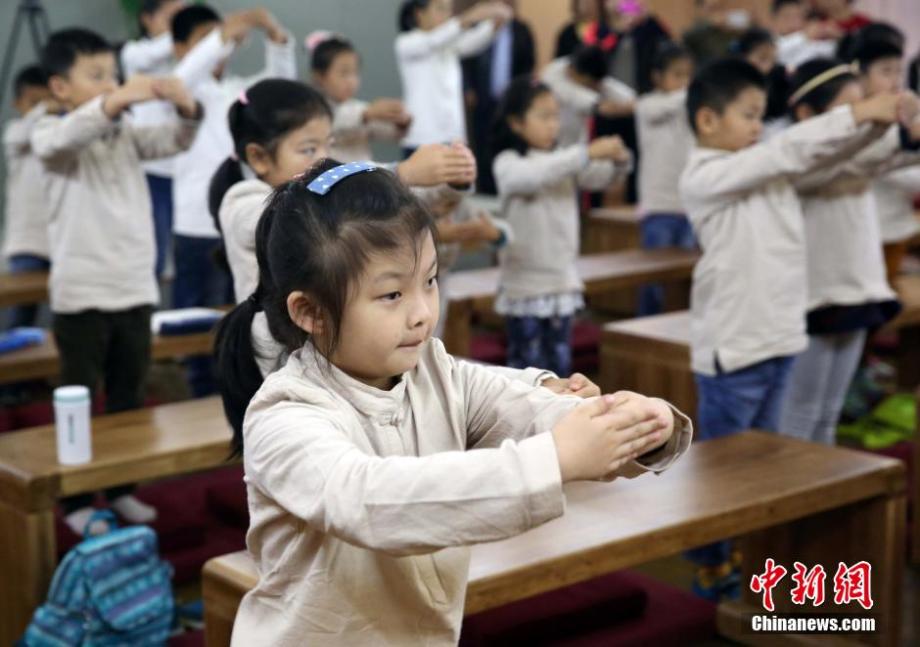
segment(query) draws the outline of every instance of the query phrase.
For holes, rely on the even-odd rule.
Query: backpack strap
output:
[[[84,538],[90,537],[89,531],[93,523],[97,521],[105,521],[108,525],[109,531],[113,530],[118,527],[117,518],[113,512],[109,509],[97,509],[91,516],[85,525],[83,533]]]

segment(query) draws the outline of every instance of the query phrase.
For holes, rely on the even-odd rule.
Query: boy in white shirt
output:
[[[773,0],[772,9],[772,30],[776,36],[777,60],[791,72],[804,62],[814,58],[834,56],[837,40],[842,34],[834,24],[828,21],[807,20],[808,7],[804,0]]]
[[[123,78],[129,78],[135,74],[166,75],[172,71],[173,63],[170,27],[172,17],[187,4],[185,0],[143,0],[139,13],[139,24],[143,37],[127,42],[120,48],[119,55]],[[162,276],[171,242],[172,214],[172,169],[171,158],[145,161],[144,166],[151,196],[157,247],[155,271],[157,277]],[[161,124],[175,118],[174,110],[169,102],[151,101],[132,107],[132,115],[135,125]]]
[[[205,116],[195,141],[188,150],[175,158],[173,191],[174,207],[174,249],[176,273],[173,289],[173,307],[178,308],[222,305],[234,302],[231,277],[228,270],[215,262],[214,255],[221,247],[221,240],[208,207],[208,188],[212,177],[221,163],[234,152],[227,119],[228,108],[252,84],[264,78],[296,78],[295,42],[266,9],[256,9],[231,15],[224,22],[213,9],[204,5],[192,5],[177,13],[172,22],[172,34],[176,57],[181,67],[188,58],[210,59],[211,64],[208,72],[189,84],[193,95],[204,106]],[[225,62],[235,48],[236,42],[254,28],[266,34],[265,68],[250,78],[224,74]],[[214,391],[210,358],[194,358],[188,362],[190,387],[194,396],[199,397]]]
[[[636,104],[636,117],[639,151],[638,197],[642,219],[640,223],[640,244],[645,249],[672,247],[691,249],[696,247],[692,229],[684,211],[677,186],[694,140],[686,115],[686,89],[692,77],[693,63],[688,51],[676,45],[667,45],[659,52],[652,64],[652,79],[655,89],[639,98]],[[663,288],[659,285],[647,285],[640,292],[639,315],[644,316],[662,312]]]
[[[760,141],[766,102],[765,77],[747,62],[729,59],[716,61],[699,72],[688,90],[687,109],[697,140],[680,180],[680,194],[703,254],[694,271],[691,304],[691,356],[699,397],[698,422],[702,438],[715,438],[754,428],[776,431],[785,387],[795,355],[806,349],[805,315],[807,302],[806,251],[804,227],[800,205],[791,178],[839,162],[879,138],[886,130],[874,125],[895,123],[905,102],[899,95],[883,95],[842,107],[795,125],[766,141]],[[729,559],[730,544],[723,542],[691,550],[688,557],[701,567],[693,587],[699,595],[714,600],[737,593],[738,582]]]
[[[30,146],[43,163],[46,199],[50,209],[49,236],[52,260],[50,294],[54,333],[61,359],[61,382],[94,388],[104,379],[108,413],[140,407],[143,402],[143,387],[150,359],[152,307],[159,299],[153,271],[155,250],[150,198],[140,161],[176,154],[191,144],[201,117],[201,108],[177,79],[136,76],[117,86],[115,53],[105,39],[85,29],[68,29],[53,33],[43,50],[42,60],[54,100],[67,112],[61,115],[45,115],[34,127]],[[155,99],[173,102],[181,119],[160,126],[134,127],[124,114],[131,105]],[[156,512],[130,495],[130,487],[107,491],[115,510],[132,522],[149,522]],[[92,494],[63,500],[69,526],[80,535],[91,513]]]
[[[587,143],[589,136],[588,121],[595,112],[599,115],[612,118],[632,115],[635,107],[636,94],[634,90],[620,81],[608,75],[607,55],[598,47],[584,47],[571,56],[559,58],[546,65],[540,78],[553,92],[560,104],[560,127],[558,146],[563,147],[579,143]]]
[[[31,148],[30,137],[34,125],[46,112],[46,100],[51,96],[47,87],[47,76],[39,65],[31,65],[19,71],[14,81],[14,106],[19,116],[8,121],[2,134],[6,165],[5,222],[3,253],[12,274],[39,271],[46,271],[50,268],[47,229],[48,220],[44,194],[41,189],[42,167]],[[8,323],[9,328],[35,325],[38,307],[30,304],[11,308]]]

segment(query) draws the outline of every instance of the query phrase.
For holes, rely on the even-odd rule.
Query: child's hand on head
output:
[[[250,19],[253,27],[263,30],[267,37],[272,41],[276,43],[283,43],[287,41],[287,34],[283,28],[270,11],[264,7],[258,7],[250,10]]]
[[[599,386],[594,383],[581,373],[575,373],[567,378],[550,378],[543,381],[541,385],[558,394],[567,395],[575,395],[586,399],[602,395]]]
[[[153,88],[155,93],[158,98],[173,103],[176,107],[178,111],[183,117],[192,118],[197,114],[198,106],[196,101],[181,80],[175,77],[164,77],[155,79],[153,83]]]
[[[617,162],[625,162],[629,160],[629,152],[621,138],[617,136],[608,136],[606,137],[600,137],[594,140],[589,144],[588,153],[590,159],[605,159]]]
[[[254,17],[250,10],[241,10],[226,15],[223,20],[221,28],[222,37],[225,42],[232,41],[239,43],[243,41],[248,34],[254,27]]]
[[[562,481],[600,479],[661,444],[664,438],[662,413],[654,402],[626,401],[621,393],[591,399],[573,409],[557,422],[552,431],[557,453]]]

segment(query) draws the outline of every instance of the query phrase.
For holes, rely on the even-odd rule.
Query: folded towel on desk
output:
[[[219,310],[207,308],[186,308],[181,309],[157,312],[153,314],[151,321],[152,333],[164,336],[195,334],[211,331],[218,321],[223,317],[224,313]]]
[[[28,327],[18,327],[5,332],[0,333],[0,354],[14,351],[31,346],[40,345],[45,341],[47,335],[46,331],[40,328]]]

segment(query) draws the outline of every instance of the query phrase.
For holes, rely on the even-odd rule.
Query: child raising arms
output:
[[[350,644],[456,643],[461,623],[470,545],[512,536],[563,514],[562,482],[664,470],[687,447],[691,434],[688,421],[663,402],[627,392],[586,401],[508,379],[485,368],[452,358],[430,334],[438,319],[437,259],[431,218],[413,195],[386,170],[324,162],[307,175],[277,188],[258,225],[256,242],[260,282],[256,294],[229,314],[220,328],[217,350],[222,396],[233,427],[235,449],[243,450],[251,516],[247,543],[259,567],[260,582],[241,602],[234,629],[233,645],[338,643]],[[263,308],[273,335],[292,353],[285,367],[268,376],[255,395],[247,385],[259,377],[248,336],[253,316]]]
[[[403,136],[412,120],[400,99],[380,98],[369,103],[355,98],[361,84],[361,60],[352,43],[341,36],[324,32],[314,32],[307,37],[306,42],[311,54],[311,69],[313,85],[322,92],[333,111],[333,143],[332,157],[345,162],[359,161],[372,159],[370,144],[371,140],[398,141]]]
[[[535,366],[551,370],[560,375],[569,375],[571,361],[571,326],[573,314],[584,305],[582,295],[583,284],[578,274],[576,264],[579,252],[579,216],[577,198],[577,189],[602,190],[619,174],[628,173],[631,163],[630,154],[618,137],[601,137],[588,144],[579,143],[556,149],[560,128],[560,106],[549,87],[528,77],[520,77],[511,83],[503,99],[496,122],[494,174],[504,215],[513,231],[513,238],[499,254],[501,269],[496,311],[506,317],[508,337],[508,365],[517,368]]]

